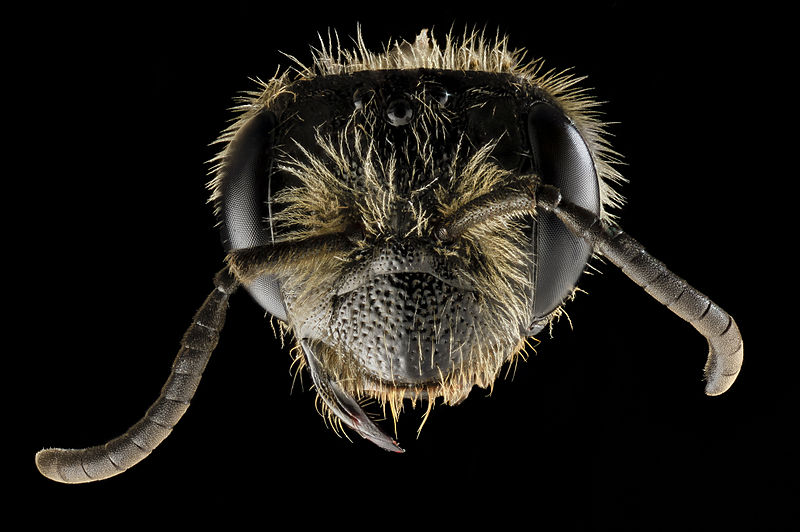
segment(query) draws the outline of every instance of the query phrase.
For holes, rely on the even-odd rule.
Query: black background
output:
[[[75,521],[88,529],[113,516],[116,522],[224,517],[231,526],[273,526],[287,518],[298,526],[324,522],[359,528],[469,522],[551,529],[666,529],[675,526],[750,522],[782,529],[796,516],[795,409],[788,406],[795,374],[786,367],[797,351],[782,320],[792,316],[779,305],[792,299],[793,259],[771,241],[785,231],[782,195],[790,176],[783,174],[771,119],[784,117],[787,87],[781,84],[777,25],[786,14],[766,11],[704,10],[675,4],[637,9],[624,2],[513,7],[489,3],[472,8],[448,3],[325,5],[228,2],[209,6],[44,7],[8,18],[23,30],[8,49],[16,96],[9,100],[15,139],[10,153],[22,156],[22,175],[11,179],[6,198],[11,211],[8,285],[16,299],[8,331],[23,340],[8,354],[24,366],[6,374],[9,410],[7,428],[15,496],[39,504],[34,520]],[[214,140],[229,118],[233,96],[291,63],[279,51],[309,60],[308,46],[331,27],[348,43],[359,21],[372,48],[430,27],[441,39],[451,26],[497,29],[557,70],[573,67],[603,104],[626,179],[621,225],[657,257],[737,318],[747,347],[743,372],[728,394],[708,399],[701,380],[707,349],[704,339],[608,264],[580,284],[584,290],[536,353],[488,392],[477,388],[460,407],[437,407],[417,440],[417,416],[404,416],[398,431],[405,455],[392,455],[363,442],[336,437],[316,413],[307,375],[292,388],[289,351],[280,347],[262,310],[242,292],[232,298],[227,324],[191,408],[172,434],[147,460],[124,474],[101,483],[63,487],[37,475],[33,453],[46,446],[82,447],[109,440],[138,420],[159,393],[185,327],[207,293],[223,257],[205,187]]]

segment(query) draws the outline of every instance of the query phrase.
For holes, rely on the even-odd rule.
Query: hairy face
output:
[[[453,404],[465,398],[473,386],[490,387],[502,366],[522,350],[528,337],[558,314],[588,256],[587,246],[566,259],[575,271],[556,283],[539,279],[539,287],[562,286],[544,297],[536,284],[540,269],[536,249],[538,220],[530,212],[481,217],[480,223],[465,223],[457,238],[444,241],[436,231],[456,221],[469,220],[468,207],[502,193],[536,189],[541,162],[536,160],[529,131],[533,105],[542,104],[578,134],[596,213],[619,199],[604,182],[619,177],[606,162],[601,125],[591,116],[592,103],[575,87],[571,77],[550,72],[541,75],[539,62],[521,64],[521,53],[509,51],[502,40],[490,44],[481,38],[450,40],[441,48],[423,32],[413,44],[404,42],[379,54],[370,53],[360,41],[355,51],[322,47],[312,67],[299,69],[299,77],[278,76],[244,99],[242,116],[220,140],[232,147],[239,131],[265,109],[271,118],[263,172],[256,177],[264,207],[256,231],[266,228],[267,237],[237,242],[235,233],[230,243],[233,249],[276,244],[306,249],[272,274],[268,298],[280,303],[264,305],[298,341],[298,357],[350,399],[374,398],[397,415],[406,399]],[[241,210],[225,206],[226,199],[237,194],[224,188],[237,180],[220,177],[211,186],[223,218]],[[219,159],[220,169],[236,158],[224,150]],[[322,244],[307,250],[310,241]]]
[[[368,100],[359,102],[340,131],[316,131],[316,154],[298,144],[288,145],[278,164],[286,182],[273,199],[273,222],[277,234],[288,239],[341,231],[350,245],[326,257],[317,255],[312,269],[301,268],[283,281],[284,295],[295,334],[310,341],[323,365],[348,392],[357,396],[365,394],[398,404],[404,397],[443,396],[448,403],[461,400],[475,383],[484,386],[492,383],[501,365],[521,347],[522,331],[530,322],[530,236],[525,223],[488,222],[467,232],[459,241],[445,245],[431,237],[432,228],[447,221],[460,207],[513,181],[510,171],[502,169],[491,158],[495,143],[476,148],[468,144],[463,134],[449,130],[449,121],[458,116],[470,101],[438,103],[423,84],[403,90],[400,97],[373,92]],[[408,115],[408,122],[396,125],[386,111],[387,96]]]

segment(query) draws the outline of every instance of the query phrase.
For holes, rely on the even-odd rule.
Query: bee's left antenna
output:
[[[82,449],[70,449],[50,448],[38,452],[35,459],[37,467],[44,476],[55,481],[65,483],[83,483],[106,479],[125,471],[147,457],[169,434],[188,408],[210,357],[218,342],[219,334],[224,324],[229,296],[236,290],[239,284],[226,267],[217,273],[214,279],[215,288],[196,313],[182,340],[180,349],[173,363],[170,375],[159,396],[142,419],[121,435],[104,444]]]
[[[705,393],[713,397],[727,391],[736,379],[743,363],[743,340],[735,320],[724,310],[671,271],[661,262],[648,253],[640,243],[618,228],[610,226],[586,209],[562,199],[560,191],[554,186],[542,185],[537,189],[536,202],[537,206],[556,215],[570,231],[589,242],[627,276],[675,314],[690,324],[707,339],[709,347],[707,361],[704,369],[706,384]]]

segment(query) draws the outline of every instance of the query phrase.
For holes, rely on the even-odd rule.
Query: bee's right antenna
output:
[[[229,296],[239,287],[239,282],[231,276],[227,268],[223,268],[214,278],[215,287],[195,315],[181,342],[181,347],[174,361],[169,378],[163,387],[161,393],[142,419],[123,434],[103,444],[81,449],[50,448],[39,451],[35,458],[37,468],[46,478],[63,483],[81,483],[103,480],[124,472],[148,456],[169,434],[188,408],[209,358],[217,344],[220,332],[224,324]]]
[[[641,244],[621,230],[602,222],[594,213],[562,199],[559,189],[549,185],[540,185],[536,192],[536,207],[553,212],[568,229],[591,244],[649,294],[691,325],[706,338],[709,344],[709,354],[705,369],[706,388],[705,393],[712,396],[724,393],[732,385],[740,371],[743,360],[743,341],[737,325],[731,316],[708,298],[672,272],[661,262],[648,253]]]

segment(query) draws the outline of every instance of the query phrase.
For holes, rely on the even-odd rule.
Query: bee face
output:
[[[218,211],[230,250],[341,234],[344,245],[329,253],[323,247],[290,265],[280,274],[248,279],[248,290],[301,341],[305,358],[313,356],[347,396],[376,398],[399,411],[405,398],[440,398],[452,404],[464,399],[474,385],[491,386],[503,364],[517,356],[528,337],[551,321],[571,293],[593,250],[548,213],[499,216],[474,224],[455,238],[443,240],[435,233],[471,204],[504,189],[544,182],[558,186],[572,199],[601,217],[614,198],[607,183],[618,178],[605,160],[599,124],[583,112],[591,103],[576,97],[567,78],[537,76],[534,68],[525,69],[501,43],[449,44],[443,51],[424,32],[413,45],[414,53],[403,47],[371,60],[390,69],[343,63],[333,68],[329,57],[317,58],[317,72],[307,71],[296,81],[274,80],[252,101],[236,127],[229,131],[214,188]],[[487,70],[469,69],[488,48],[499,57]],[[239,157],[239,147],[258,137],[257,146]],[[251,172],[232,171],[246,159]]]
[[[510,100],[508,80],[492,80],[496,87],[481,85],[483,92],[474,91],[475,80],[454,81],[435,71],[371,71],[327,76],[294,85],[291,102],[282,109],[279,101],[269,109],[276,114],[277,176],[271,220],[277,239],[291,239],[341,232],[349,235],[350,246],[310,273],[299,269],[279,281],[293,333],[306,340],[328,370],[354,395],[371,394],[401,402],[404,396],[442,395],[450,402],[462,399],[474,384],[489,385],[502,364],[515,353],[522,341],[521,331],[532,321],[528,299],[531,290],[530,223],[494,224],[448,244],[438,241],[431,232],[460,207],[514,178],[515,172],[530,165],[520,120],[485,119],[488,113]],[[297,117],[307,109],[325,109],[297,122]],[[503,156],[504,168],[491,155]]]

